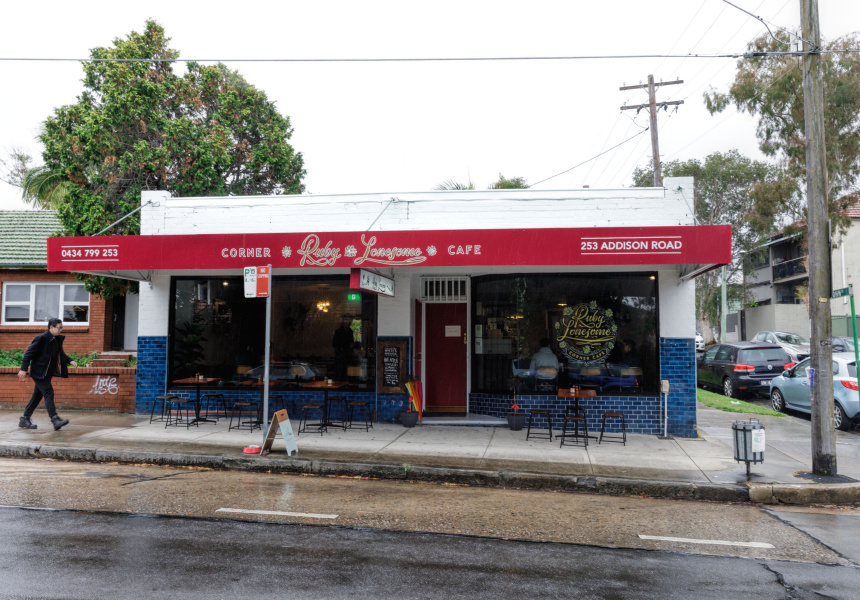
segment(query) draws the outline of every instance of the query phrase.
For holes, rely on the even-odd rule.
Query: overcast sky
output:
[[[681,78],[686,83],[659,88],[657,100],[685,100],[676,112],[661,112],[658,127],[662,160],[701,158],[733,148],[758,159],[754,119],[730,109],[712,118],[704,108],[701,94],[711,86],[725,91],[734,76],[736,60],[723,58],[577,60],[399,63],[241,63],[227,59],[270,58],[359,58],[500,57],[742,53],[748,41],[765,31],[761,23],[721,0],[489,1],[293,1],[199,2],[149,0],[145,3],[43,1],[5,5],[0,30],[0,57],[86,58],[91,47],[104,46],[134,30],[141,31],[148,17],[162,24],[182,58],[224,61],[265,93],[293,123],[292,146],[304,155],[307,190],[314,194],[428,191],[446,179],[470,180],[483,189],[501,174],[523,177],[537,189],[614,188],[630,185],[632,169],[650,160],[650,138],[647,132],[590,162],[543,183],[536,183],[577,165],[626,140],[648,125],[648,112],[620,111],[620,105],[647,102],[645,91],[619,91],[619,87],[645,82],[649,73],[665,81]],[[0,97],[0,151],[22,146],[36,156],[41,150],[36,138],[42,122],[58,106],[74,103],[82,90],[79,62],[1,62],[4,90]],[[822,36],[830,39],[860,29],[860,0],[819,0]],[[798,28],[799,0],[731,0],[777,26]],[[24,208],[17,189],[1,184],[0,209]]]

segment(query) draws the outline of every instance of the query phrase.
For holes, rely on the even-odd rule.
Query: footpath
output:
[[[174,466],[452,483],[474,485],[722,501],[803,504],[860,504],[860,433],[836,432],[838,477],[821,479],[811,476],[810,422],[801,416],[759,417],[766,430],[765,462],[751,465],[751,477],[747,481],[746,464],[733,461],[732,422],[751,417],[698,406],[699,438],[662,439],[655,436],[628,434],[626,444],[591,441],[588,446],[559,446],[559,440],[526,439],[526,431],[511,431],[506,427],[447,425],[453,421],[434,419],[409,429],[397,424],[375,423],[372,429],[330,429],[326,434],[297,434],[298,419],[291,421],[299,450],[289,458],[279,433],[270,452],[264,455],[243,453],[243,447],[263,444],[264,432],[227,431],[227,420],[190,427],[166,427],[160,422],[149,423],[149,416],[90,411],[60,410],[71,424],[55,432],[41,407],[32,419],[40,428],[28,431],[17,427],[19,411],[0,410],[0,457],[34,458]]]

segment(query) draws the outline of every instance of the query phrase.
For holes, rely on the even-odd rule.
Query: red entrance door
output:
[[[463,303],[450,304],[430,303],[424,305],[425,315],[424,359],[425,377],[425,407],[428,412],[466,412],[467,376],[467,332],[466,328],[467,304]]]

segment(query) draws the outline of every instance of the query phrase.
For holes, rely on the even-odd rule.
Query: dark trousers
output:
[[[32,396],[25,409],[24,416],[30,418],[38,406],[43,397],[44,399],[44,404],[50,418],[53,419],[57,417],[57,413],[54,401],[54,391],[52,385],[52,376],[44,379],[33,379],[35,386]]]

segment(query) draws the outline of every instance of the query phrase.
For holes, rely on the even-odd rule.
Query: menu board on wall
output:
[[[409,352],[410,346],[408,337],[381,337],[376,340],[378,344],[377,353],[377,392],[382,393],[407,393],[406,382],[408,381],[410,360]]]

